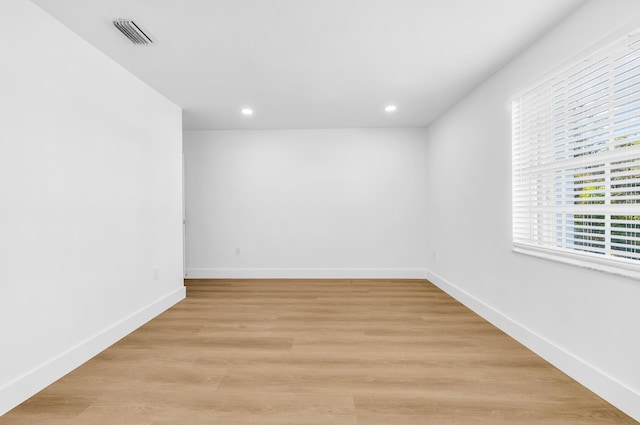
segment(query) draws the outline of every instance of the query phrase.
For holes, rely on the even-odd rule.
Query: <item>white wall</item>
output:
[[[0,265],[0,415],[184,297],[182,278],[181,193],[181,111],[30,2],[23,0],[0,1],[0,53]],[[153,268],[158,266],[158,280],[154,280]]]
[[[424,129],[336,129],[330,130],[235,131],[186,131],[184,135],[186,198],[187,277],[423,277],[426,248],[425,229],[426,183]],[[235,248],[240,248],[240,255],[235,255]]]
[[[640,2],[632,0],[600,1],[590,2],[440,118],[429,128],[427,166],[432,186],[428,198],[429,245],[428,265],[431,279],[599,394],[640,420],[640,282],[603,273],[543,260],[511,252],[511,153],[510,100],[513,95],[584,49],[640,15]]]

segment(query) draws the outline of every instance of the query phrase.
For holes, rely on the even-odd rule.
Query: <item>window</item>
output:
[[[512,101],[513,159],[513,242],[515,251],[640,278],[640,37],[633,34],[626,36],[516,98]]]

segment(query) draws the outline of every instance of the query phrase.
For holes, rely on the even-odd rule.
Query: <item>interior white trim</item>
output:
[[[638,280],[640,280],[640,266],[631,262],[617,261],[611,260],[599,255],[595,254],[571,252],[566,250],[555,250],[514,243],[512,251],[517,253],[534,256],[540,258],[552,261],[559,262],[581,267],[605,272]]]
[[[374,279],[378,278],[383,279],[424,279],[427,271],[421,268],[409,268],[405,269],[387,268],[337,268],[333,269],[325,268],[318,269],[306,268],[246,268],[242,269],[214,268],[193,268],[185,270],[185,277],[197,279],[216,278],[244,278],[248,279],[271,278],[323,278],[327,279],[336,278],[369,278]]]
[[[640,393],[622,383],[559,346],[500,312],[435,273],[427,270],[427,277],[431,282],[519,342],[592,391],[636,420],[640,421]]]
[[[185,298],[186,292],[184,286],[176,290],[117,322],[100,332],[28,372],[0,388],[0,416],[12,409],[35,394],[73,370],[155,317]]]

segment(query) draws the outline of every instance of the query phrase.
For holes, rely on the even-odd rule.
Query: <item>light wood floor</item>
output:
[[[550,365],[426,281],[391,280],[267,281],[188,281],[186,299],[1,418],[0,424],[198,425],[203,424],[380,425],[593,424],[621,425],[637,423]]]

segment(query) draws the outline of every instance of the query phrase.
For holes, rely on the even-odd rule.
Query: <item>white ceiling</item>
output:
[[[185,129],[253,129],[373,127],[424,127],[530,43],[582,4],[584,0],[31,0],[183,109]],[[143,47],[131,44],[110,22],[116,18],[133,18],[157,39],[158,45]],[[383,107],[392,103],[399,107],[395,113],[385,113]],[[244,106],[254,109],[254,116],[245,116],[239,113]]]

